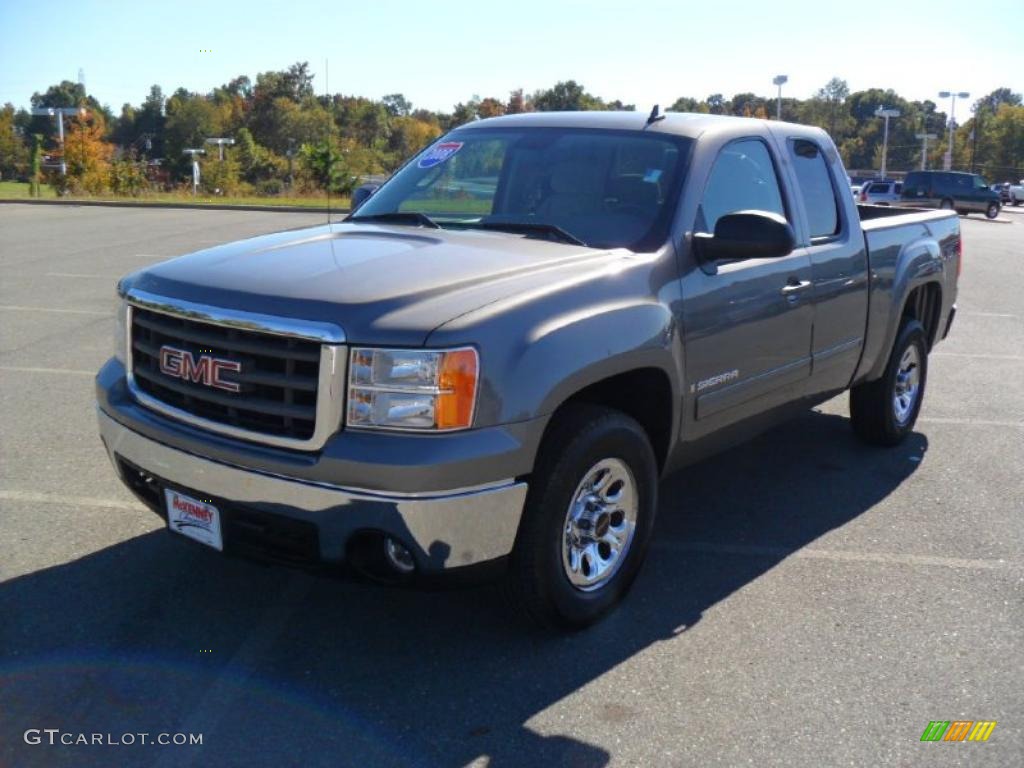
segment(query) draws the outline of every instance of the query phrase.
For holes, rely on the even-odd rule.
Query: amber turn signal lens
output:
[[[474,411],[479,365],[477,352],[472,349],[459,349],[444,354],[439,375],[439,385],[440,393],[437,399],[436,414],[436,425],[438,429],[457,429],[471,426]]]

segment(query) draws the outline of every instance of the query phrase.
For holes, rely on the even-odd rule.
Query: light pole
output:
[[[197,189],[200,178],[200,169],[196,156],[199,155],[205,154],[205,150],[196,148],[188,148],[183,150],[183,154],[189,154],[192,159],[192,165],[193,197],[195,197],[197,193]]]
[[[66,176],[66,163],[64,153],[64,128],[63,117],[66,115],[70,116],[77,115],[84,117],[87,110],[83,107],[76,107],[74,108],[39,108],[31,110],[33,115],[42,116],[56,116],[58,123],[59,142],[61,149],[61,156],[60,167],[62,176]]]
[[[224,161],[224,146],[226,145],[230,146],[235,144],[235,140],[230,138],[207,138],[205,141],[206,144],[216,144],[219,148],[219,160]]]
[[[777,120],[781,121],[781,109],[782,87],[788,80],[788,75],[779,75],[774,77],[772,83],[778,87],[777,104]]]
[[[944,170],[950,170],[952,166],[952,160],[954,145],[955,115],[955,106],[957,98],[964,99],[969,98],[970,92],[960,92],[942,91],[938,94],[940,98],[951,98],[951,109],[949,121],[949,138],[948,149],[944,159]]]
[[[884,119],[883,150],[880,175],[882,179],[886,179],[887,150],[889,123],[890,118],[895,118],[901,116],[901,111],[894,109],[886,109],[880,105],[873,114]]]
[[[915,138],[922,140],[921,166],[921,170],[926,170],[928,142],[937,138],[937,134],[927,133],[920,133],[915,134]]]

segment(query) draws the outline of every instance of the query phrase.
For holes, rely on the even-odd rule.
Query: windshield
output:
[[[441,227],[500,229],[567,242],[580,242],[596,248],[625,247],[638,251],[653,250],[665,241],[691,139],[643,132],[549,128],[475,129],[452,132],[431,146],[407,164],[354,214],[349,220],[386,219],[395,223],[424,224],[424,216]]]

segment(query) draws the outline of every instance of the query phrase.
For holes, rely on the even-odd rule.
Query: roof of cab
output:
[[[761,119],[697,113],[663,112],[664,118],[647,126],[648,113],[636,111],[570,111],[566,112],[535,112],[501,116],[472,122],[459,126],[455,130],[470,130],[482,128],[512,128],[535,127],[566,128],[594,128],[612,130],[645,130],[679,135],[695,139],[706,132],[756,123],[764,127],[767,121]],[[807,130],[807,126],[771,121],[772,127],[785,125],[792,129]]]

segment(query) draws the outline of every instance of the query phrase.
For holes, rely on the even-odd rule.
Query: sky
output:
[[[826,0],[814,2],[693,0],[555,0],[400,2],[394,0],[250,2],[50,0],[44,4],[0,0],[0,102],[28,108],[31,95],[65,79],[75,81],[83,69],[87,91],[118,114],[123,103],[140,104],[154,83],[168,94],[179,87],[203,93],[239,75],[283,68],[297,61],[309,61],[317,90],[376,98],[399,91],[417,107],[446,111],[476,95],[507,99],[510,90],[522,87],[527,93],[572,78],[596,95],[648,108],[657,102],[666,107],[678,97],[749,92],[775,96],[774,75],[787,74],[783,95],[808,98],[834,75],[846,79],[852,92],[872,87],[891,88],[906,98],[936,100],[939,90],[969,91],[974,99],[1002,86],[1024,92],[1024,1],[996,0],[973,5],[943,0],[872,3]]]

